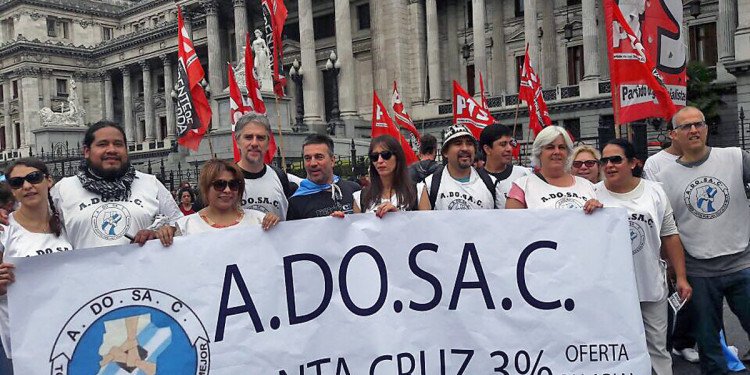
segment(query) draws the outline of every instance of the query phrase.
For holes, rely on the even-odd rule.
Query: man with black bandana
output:
[[[88,129],[84,137],[84,158],[75,176],[64,178],[52,188],[51,195],[55,205],[58,209],[71,242],[75,249],[125,244],[134,242],[142,244],[156,236],[155,231],[149,229],[158,215],[166,218],[165,224],[173,225],[176,220],[183,216],[169,191],[154,176],[136,171],[130,163],[128,157],[126,136],[123,128],[114,122],[99,121]]]
[[[287,175],[275,167],[264,163],[264,157],[268,148],[271,135],[270,123],[265,115],[254,113],[249,113],[237,120],[235,127],[235,133],[236,143],[241,154],[241,158],[237,165],[242,169],[245,180],[245,192],[241,204],[243,209],[250,209],[273,214],[281,220],[285,220],[288,206],[288,199],[297,187],[291,185]]]

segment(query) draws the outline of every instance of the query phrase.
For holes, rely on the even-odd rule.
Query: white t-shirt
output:
[[[154,176],[136,171],[135,178],[131,186],[131,195],[127,201],[113,201],[103,202],[101,196],[85,189],[76,176],[64,178],[53,187],[50,193],[54,203],[61,216],[69,238],[75,249],[127,244],[131,242],[125,235],[135,236],[138,231],[149,227],[154,221],[157,214],[165,215],[171,225],[183,215],[169,191]]]
[[[657,153],[647,158],[646,162],[644,163],[643,174],[643,178],[653,181],[656,181],[656,176],[659,172],[667,167],[676,163],[676,161],[679,157],[678,155],[674,155],[664,150],[662,150]]]
[[[622,207],[627,209],[635,274],[640,301],[645,302],[651,302],[660,301],[666,297],[668,292],[666,282],[666,264],[661,258],[661,237],[678,234],[671,205],[667,196],[660,184],[649,180],[641,179],[639,185],[630,192],[621,194],[610,192],[602,181],[595,185],[598,200],[607,207]]]
[[[215,231],[240,226],[248,226],[261,225],[264,217],[266,213],[254,210],[243,209],[244,215],[240,222],[232,226],[221,228],[212,227],[201,218],[199,213],[195,213],[178,219],[175,224],[177,228],[182,235],[190,235],[199,233]]]
[[[492,194],[480,177],[477,171],[472,167],[468,182],[461,182],[451,177],[446,166],[443,170],[440,184],[435,203],[434,210],[459,210],[482,209],[493,209],[495,205]],[[425,188],[429,196],[432,183],[432,174],[425,179]],[[494,177],[490,176],[493,182],[495,181]]]
[[[521,166],[513,165],[509,165],[508,168],[512,168],[510,174],[507,178],[500,180],[496,181],[497,187],[497,191],[498,193],[497,198],[498,208],[504,208],[508,197],[508,194],[512,186],[512,183],[521,177],[526,176],[532,174],[532,170],[528,168]],[[492,177],[497,177],[495,173]]]
[[[245,192],[242,198],[241,205],[242,209],[256,210],[266,213],[270,212],[278,216],[280,220],[285,220],[288,207],[288,201],[285,195],[283,186],[276,172],[270,167],[266,165],[263,171],[256,174],[245,172]]]
[[[541,179],[535,174],[522,177],[513,182],[524,194],[524,198],[527,208],[532,209],[582,209],[588,200],[596,197],[594,186],[589,180],[576,176],[572,176],[574,179],[574,185],[567,187],[560,187],[549,184]]]
[[[64,229],[59,237],[49,233],[41,233],[29,232],[14,219],[14,215],[12,212],[9,217],[9,226],[2,226],[3,230],[0,234],[0,250],[3,254],[3,259],[10,257],[24,257],[48,254],[55,252],[69,251],[73,248],[68,240]],[[7,294],[0,296],[0,338],[7,357],[11,359],[11,349],[9,325],[8,303]]]
[[[354,200],[360,208],[361,213],[376,212],[377,206],[385,201],[381,198],[378,203],[371,204],[367,209],[363,208],[362,205],[361,197],[362,189],[353,193],[353,198]],[[397,207],[402,210],[404,209],[399,206],[398,196],[394,193],[389,200],[393,206]]]

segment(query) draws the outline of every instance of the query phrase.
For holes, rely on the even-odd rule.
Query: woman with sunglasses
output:
[[[676,277],[676,290],[683,302],[691,297],[692,289],[686,280],[684,252],[673,215],[669,199],[659,183],[640,178],[640,169],[637,164],[634,146],[626,140],[616,139],[606,144],[602,152],[601,164],[605,174],[605,180],[595,186],[598,199],[609,207],[624,207],[628,213],[634,269],[648,348],[654,375],[672,374],[671,357],[666,345],[667,331],[668,290],[666,282],[666,264],[661,258],[662,249],[674,270]]]
[[[571,173],[576,176],[584,178],[595,184],[602,180],[602,171],[600,165],[600,158],[601,156],[598,150],[588,145],[582,145],[575,148],[572,155]]]
[[[395,211],[408,211],[417,209],[417,197],[416,188],[409,176],[405,154],[400,144],[390,135],[382,135],[372,139],[368,153],[371,164],[369,170],[370,184],[362,190],[354,193],[354,213],[369,212],[375,212],[377,216],[382,218],[385,213]]]
[[[573,148],[571,139],[568,133],[564,128],[557,126],[546,126],[535,138],[532,148],[532,164],[540,170],[533,174],[521,177],[514,181],[508,195],[505,207],[509,209],[538,208],[544,208],[583,209],[587,214],[602,206],[596,198],[592,183],[586,179],[572,175],[569,170],[570,164],[570,156]]]
[[[198,212],[178,219],[175,228],[164,226],[157,232],[157,236],[165,247],[172,244],[172,235],[188,235],[240,226],[248,226],[261,225],[264,231],[278,224],[279,218],[271,213],[264,213],[254,210],[240,208],[242,196],[245,190],[243,173],[237,165],[228,161],[213,159],[205,163],[201,169],[199,179],[199,187],[206,206]]]
[[[49,190],[52,185],[53,181],[45,164],[36,158],[23,158],[15,161],[7,169],[5,173],[9,185],[15,198],[20,204],[19,208],[9,215],[7,226],[3,226],[3,230],[0,234],[0,249],[3,258],[12,257],[24,257],[48,254],[55,252],[67,251],[72,249],[63,227],[59,216],[49,195]],[[6,293],[9,285],[16,280],[13,271],[14,267],[12,263],[2,262],[0,266],[0,329],[2,346],[10,359],[10,346],[9,323]]]

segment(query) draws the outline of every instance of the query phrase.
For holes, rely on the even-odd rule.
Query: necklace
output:
[[[224,228],[233,226],[241,222],[244,217],[244,211],[240,211],[237,213],[237,217],[236,219],[233,223],[226,225],[218,224],[205,213],[201,213],[200,216],[204,221],[212,227],[217,228]]]
[[[37,223],[31,220],[25,215],[23,210],[20,209],[15,212],[14,216],[17,222],[25,229],[30,232],[35,233],[51,233],[51,230],[49,226],[49,219],[41,223]]]

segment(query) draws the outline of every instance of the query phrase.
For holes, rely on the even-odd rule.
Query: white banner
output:
[[[90,249],[12,260],[17,266],[17,281],[10,289],[10,312],[15,374],[179,375],[184,374],[344,375],[511,374],[536,375],[651,374],[635,284],[626,212],[620,209],[604,209],[591,215],[565,210],[514,210],[390,213],[382,220],[370,214],[282,223],[266,233],[257,228],[242,228],[177,239],[172,247],[164,248],[155,240],[145,245]]]

